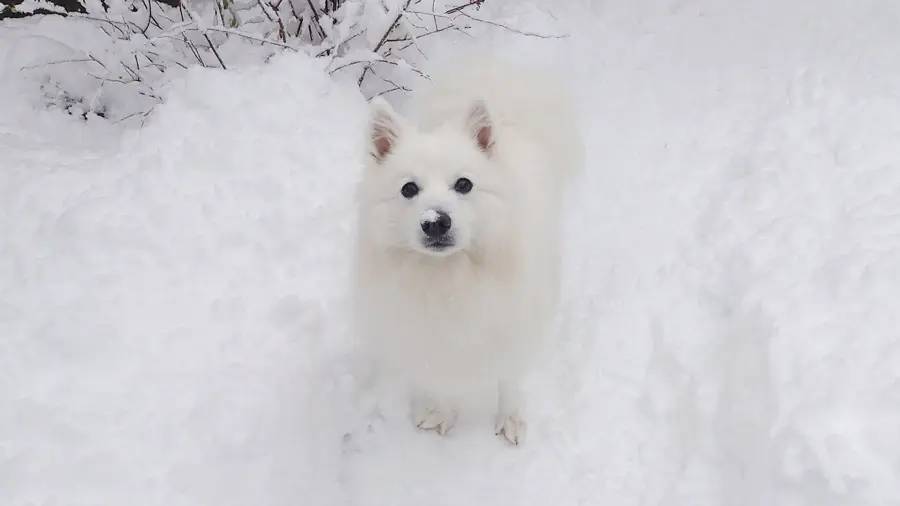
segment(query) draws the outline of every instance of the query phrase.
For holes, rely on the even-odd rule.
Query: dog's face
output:
[[[491,237],[496,237],[495,229],[502,221],[499,174],[491,159],[493,147],[493,129],[485,107],[479,103],[474,104],[468,118],[458,124],[447,124],[433,131],[422,132],[409,125],[394,113],[385,102],[374,103],[369,147],[371,159],[362,184],[360,225],[363,233],[381,248],[407,250],[430,256],[448,256],[461,252],[470,252],[482,245]]]

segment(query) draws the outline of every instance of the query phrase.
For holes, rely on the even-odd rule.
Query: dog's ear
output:
[[[379,163],[383,161],[395,147],[401,130],[401,123],[400,119],[389,104],[382,97],[377,97],[371,101],[369,149],[372,157]]]
[[[467,126],[473,138],[481,150],[488,154],[492,153],[494,142],[494,129],[492,121],[486,105],[483,101],[479,100],[472,104],[469,114]]]

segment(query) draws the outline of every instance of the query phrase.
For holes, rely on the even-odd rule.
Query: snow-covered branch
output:
[[[46,63],[50,65],[68,62],[86,64],[84,75],[96,80],[92,93],[69,91],[64,84],[55,84],[54,94],[67,96],[66,103],[80,103],[79,109],[117,119],[145,116],[161,98],[155,89],[174,74],[195,65],[226,70],[253,59],[264,60],[284,51],[303,52],[312,57],[328,59],[327,71],[338,78],[353,78],[367,97],[413,90],[419,81],[430,77],[419,67],[427,57],[428,47],[421,44],[443,34],[467,34],[475,22],[491,25],[528,36],[555,37],[526,31],[475,14],[487,0],[258,0],[71,0],[81,2],[83,12],[70,12],[67,17],[74,22],[95,24],[110,41],[108,51],[73,51],[70,57]],[[136,96],[139,103],[113,109],[105,98],[111,94]],[[41,65],[26,69],[36,73]]]

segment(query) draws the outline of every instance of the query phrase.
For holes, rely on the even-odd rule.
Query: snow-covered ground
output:
[[[398,406],[373,419],[358,393],[347,294],[353,222],[353,189],[362,163],[356,136],[365,120],[365,102],[351,86],[329,80],[317,62],[299,54],[275,58],[269,65],[228,70],[190,69],[164,89],[166,100],[140,128],[35,108],[40,94],[22,67],[54,56],[33,53],[51,30],[32,19],[0,23],[0,505],[518,505],[851,506],[900,505],[900,73],[900,3],[890,0],[830,1],[587,0],[543,3],[572,35],[567,40],[536,40],[496,33],[482,42],[501,51],[567,60],[580,101],[588,146],[588,166],[570,199],[558,351],[535,376],[526,446],[511,449],[492,435],[489,414],[471,413],[445,438],[415,431]],[[517,5],[509,1],[497,14],[515,20]]]

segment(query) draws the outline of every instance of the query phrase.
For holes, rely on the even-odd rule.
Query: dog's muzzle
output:
[[[423,244],[426,248],[440,251],[446,248],[453,246],[455,242],[451,233],[452,221],[450,216],[442,210],[430,210],[425,213],[420,224],[422,230],[425,235],[423,240]]]

